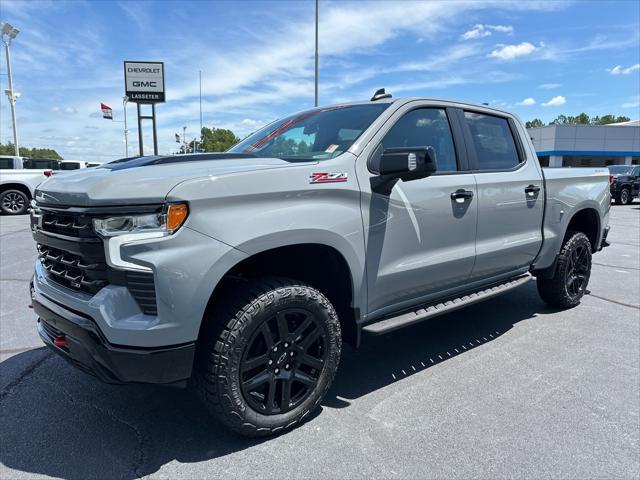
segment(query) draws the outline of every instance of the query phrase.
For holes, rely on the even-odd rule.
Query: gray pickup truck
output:
[[[580,302],[589,281],[592,255],[606,245],[610,199],[607,169],[542,169],[523,124],[513,114],[484,106],[424,98],[393,99],[379,91],[370,101],[310,109],[271,123],[224,153],[129,158],[51,178],[39,186],[32,210],[32,229],[39,253],[30,290],[42,341],[76,366],[107,382],[191,385],[216,417],[232,429],[247,435],[267,435],[299,425],[321,401],[336,374],[343,342],[357,346],[364,336],[384,334],[509,291],[535,278],[542,299],[558,308],[572,308]]]

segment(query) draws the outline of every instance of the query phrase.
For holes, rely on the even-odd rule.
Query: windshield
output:
[[[608,168],[611,174],[617,175],[621,175],[630,174],[631,170],[634,167],[626,166],[609,166]]]
[[[250,135],[237,145],[228,150],[227,152],[249,154],[264,157],[273,157],[288,160],[323,160],[332,158],[347,150],[355,141],[390,104],[386,103],[335,106],[310,110],[274,122]]]

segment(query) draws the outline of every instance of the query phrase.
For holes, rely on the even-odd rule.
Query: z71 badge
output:
[[[338,172],[334,173],[322,172],[318,172],[310,174],[310,183],[329,183],[344,182],[348,181],[348,172]]]

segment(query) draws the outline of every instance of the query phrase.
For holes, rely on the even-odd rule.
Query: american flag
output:
[[[101,108],[103,116],[104,119],[108,119],[113,120],[113,116],[111,107],[103,103],[101,103]]]
[[[177,132],[175,135],[175,139],[176,143],[180,143],[180,136]]]

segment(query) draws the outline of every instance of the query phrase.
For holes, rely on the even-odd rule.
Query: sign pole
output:
[[[155,107],[155,103],[152,103],[152,115],[153,133],[154,155],[158,155],[157,133],[156,126],[156,118]]]
[[[127,117],[127,112],[126,110],[128,98],[126,95],[123,98],[124,121],[124,126],[125,148],[125,158],[128,158],[129,154],[128,153],[128,138]]]
[[[136,103],[137,111],[138,136],[139,144],[139,156],[144,156],[143,147],[142,123],[142,122],[140,103]]]

